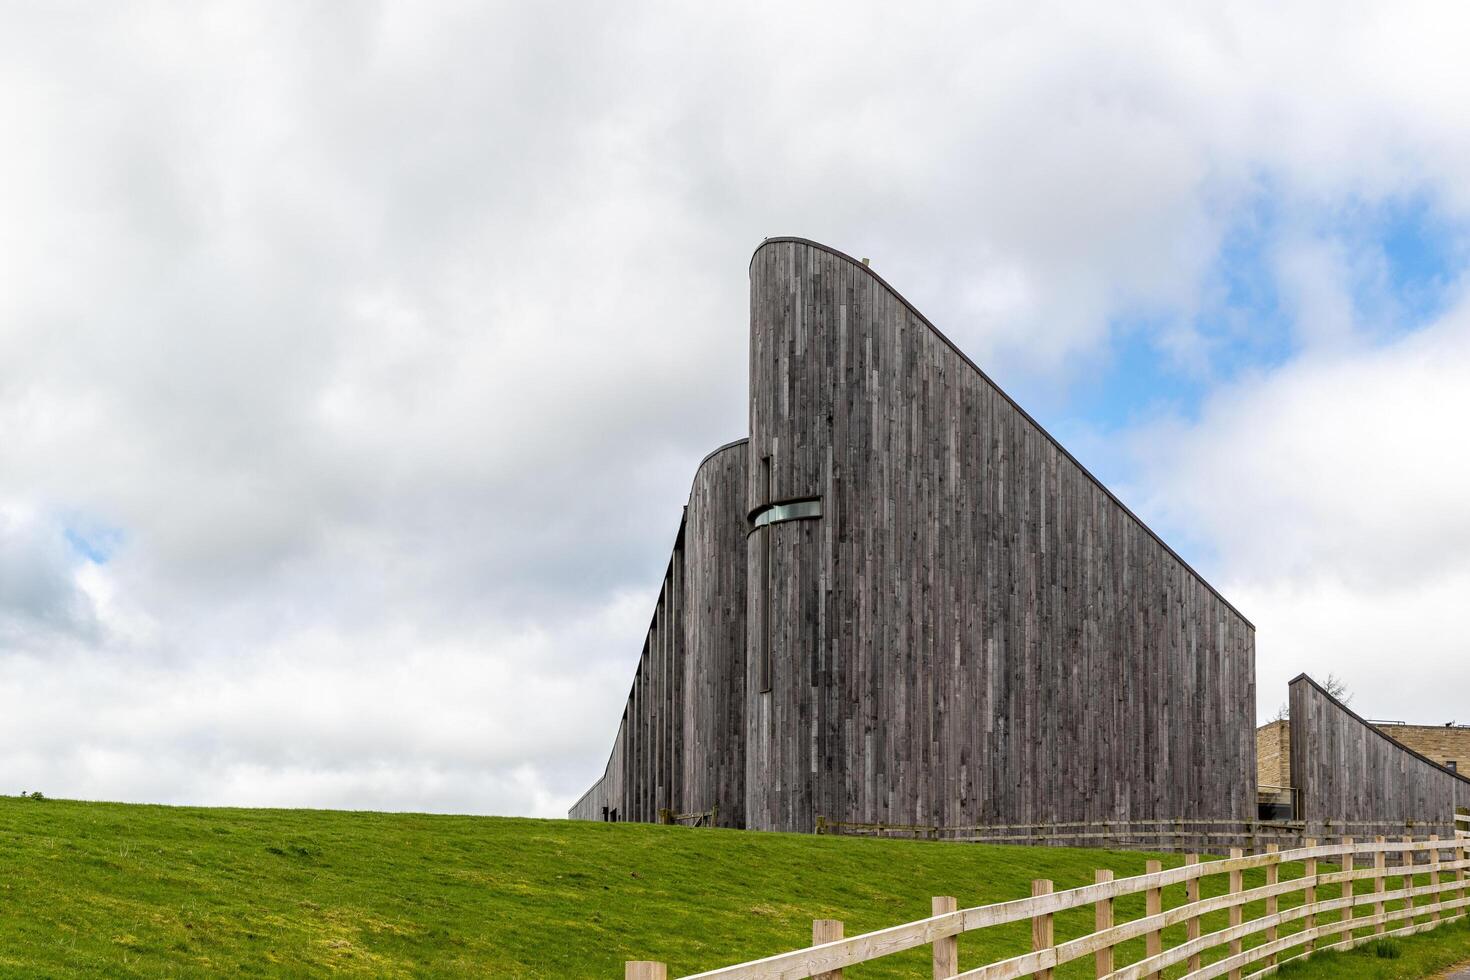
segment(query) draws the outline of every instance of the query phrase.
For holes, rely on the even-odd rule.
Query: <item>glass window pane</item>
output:
[[[820,499],[809,499],[772,505],[758,512],[753,520],[753,529],[769,525],[793,520],[819,518],[822,516],[822,504]]]

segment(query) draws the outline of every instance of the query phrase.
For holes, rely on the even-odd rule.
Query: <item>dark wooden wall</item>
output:
[[[1371,726],[1303,673],[1290,683],[1290,755],[1291,781],[1297,797],[1297,817],[1315,826],[1328,821],[1335,823],[1385,822],[1384,833],[1403,833],[1403,821],[1424,822],[1424,832],[1454,837],[1453,815],[1456,807],[1470,804],[1470,780],[1405,747]],[[1341,832],[1365,836],[1374,832],[1372,828],[1356,827]]]
[[[1246,819],[1254,816],[1254,630],[1248,623],[891,289],[861,264],[814,243],[771,239],[757,250],[751,264],[751,435],[745,504],[820,495],[824,517],[778,525],[748,538],[747,822],[758,829],[809,830],[815,818],[949,825],[1175,817]],[[768,597],[772,614],[772,691],[762,694],[755,682],[762,630],[755,625]],[[759,555],[762,534],[770,534],[770,579]]]
[[[601,820],[615,812],[618,820],[654,822],[663,811],[690,812],[716,808],[721,826],[743,826],[744,632],[744,489],[745,439],[716,449],[699,464],[607,766],[602,777],[568,812],[572,819]]]
[[[682,809],[686,814],[716,809],[718,826],[745,826],[745,607],[746,603],[744,486],[747,455],[745,439],[712,454],[698,469],[687,510],[684,539],[686,598],[684,638],[687,662],[683,711],[685,734]]]
[[[627,723],[626,714],[620,724],[608,762],[603,775],[598,780],[570,809],[568,815],[570,819],[600,821],[613,811],[618,811],[618,817],[622,820],[625,748]]]
[[[770,240],[757,250],[751,265],[751,440],[718,449],[700,466],[605,775],[571,811],[572,817],[656,820],[662,807],[690,813],[716,806],[723,825],[808,831],[819,814],[833,820],[954,825],[1167,818],[1248,819],[1254,815],[1254,630],[1248,623],[876,275],[843,255],[801,240]],[[768,502],[820,496],[823,517],[771,525],[747,536],[747,513]],[[770,649],[770,690],[762,690],[762,654]]]

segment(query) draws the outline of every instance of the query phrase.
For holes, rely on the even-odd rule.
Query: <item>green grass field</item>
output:
[[[621,977],[624,959],[666,960],[674,976],[783,951],[809,942],[811,918],[842,918],[850,935],[925,916],[933,894],[953,894],[968,906],[1026,896],[1031,878],[1049,877],[1061,888],[1092,882],[1094,867],[1110,867],[1120,876],[1141,873],[1148,855],[1120,852],[871,840],[537,820],[323,811],[177,808],[0,797],[0,976],[199,976],[220,973],[297,976],[334,972],[374,976]],[[1470,929],[1456,925],[1429,935],[1391,941],[1392,959],[1367,950],[1316,960],[1286,974],[1299,977],[1422,977],[1470,955]],[[1028,949],[1029,927],[1022,923],[966,935],[961,942],[961,967]],[[926,948],[847,971],[850,979],[929,975]],[[1059,940],[1090,929],[1091,909],[1057,917]],[[1119,919],[1142,914],[1141,900],[1119,902]],[[1092,976],[1090,962],[1058,971],[1061,977]],[[1142,953],[1137,943],[1120,953],[1119,964]]]

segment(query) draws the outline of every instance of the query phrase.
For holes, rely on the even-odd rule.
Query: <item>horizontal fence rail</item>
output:
[[[708,810],[688,813],[677,813],[668,808],[662,808],[659,812],[659,823],[671,825],[698,826],[712,827],[716,825],[718,809],[717,804]]]
[[[1326,839],[1349,835],[1359,838],[1411,836],[1422,837],[1437,833],[1448,837],[1452,826],[1470,832],[1470,817],[1461,816],[1454,823],[1406,820],[1340,821],[1184,819],[1070,822],[966,826],[948,826],[843,822],[818,816],[814,829],[817,834],[936,840],[979,843],[1088,847],[1115,847],[1161,851],[1220,853],[1237,846],[1253,853],[1271,842],[1283,847],[1300,846],[1305,839]]]
[[[1457,833],[1455,838],[1359,842],[1348,836],[1333,845],[1314,842],[1284,852],[1272,843],[1264,853],[1247,856],[1237,848],[1225,859],[1203,861],[1190,853],[1182,866],[1163,869],[1159,861],[1149,861],[1147,874],[1114,880],[1111,871],[1098,871],[1096,883],[1056,892],[1048,880],[1033,881],[1031,897],[960,910],[952,897],[935,897],[931,917],[844,939],[841,921],[817,920],[811,947],[692,975],[683,980],[795,980],[812,977],[840,980],[842,969],[926,945],[931,947],[935,980],[1005,980],[1029,976],[1051,979],[1054,968],[1090,957],[1096,977],[1117,980],[1152,980],[1183,964],[1186,980],[1225,976],[1240,980],[1246,967],[1256,968],[1249,977],[1268,976],[1283,963],[1326,949],[1344,949],[1376,939],[1422,931],[1463,918],[1470,901],[1466,854],[1470,839]],[[1017,922],[1031,923],[1032,949],[1020,955],[962,970],[957,937],[973,931]],[[1059,942],[1054,936],[1055,915],[1091,906],[1095,928]],[[660,962],[628,962],[627,980],[664,980],[667,972]],[[1140,895],[1144,897],[1143,916],[1117,922],[1117,899]],[[1185,926],[1185,940],[1165,949],[1165,930]],[[1165,890],[1183,887],[1184,902],[1164,909]],[[1223,875],[1226,887],[1202,898],[1202,883],[1218,883]],[[1143,939],[1142,957],[1126,964],[1120,960]],[[1263,904],[1265,913],[1246,918],[1247,906]],[[1246,874],[1265,883],[1245,886]],[[1283,869],[1301,872],[1283,881]]]

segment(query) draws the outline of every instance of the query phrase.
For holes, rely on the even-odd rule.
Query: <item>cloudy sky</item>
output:
[[[1464,611],[1470,591],[1470,131],[1466,8],[1405,3],[1076,5],[415,3],[4,4],[0,14],[0,792],[181,803],[298,805],[557,815],[601,772],[696,461],[746,429],[747,258],[763,236],[801,234],[866,257],[1208,576],[1258,627],[1260,715],[1272,715],[1298,671],[1340,674],[1370,717],[1470,722]]]

